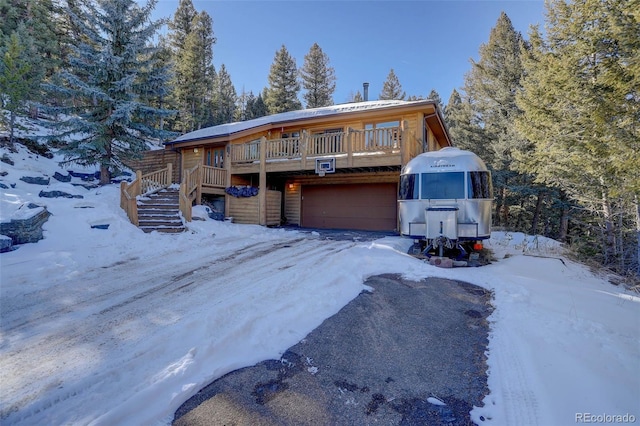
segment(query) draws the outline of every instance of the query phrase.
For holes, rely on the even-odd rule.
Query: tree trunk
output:
[[[105,185],[109,184],[111,179],[110,172],[108,166],[104,165],[101,165],[100,170],[100,183],[101,185]]]
[[[542,207],[545,196],[545,191],[539,191],[538,194],[536,204],[532,221],[530,234],[536,236]]]
[[[602,229],[603,233],[603,241],[604,263],[605,265],[609,265],[615,261],[616,254],[615,235],[615,225],[610,203],[607,192],[603,188],[601,201],[603,217],[603,225]]]
[[[10,129],[9,142],[9,146],[12,147],[14,146],[14,137],[15,121],[15,117],[16,115],[14,111],[10,111]]]
[[[569,215],[569,206],[567,205],[565,192],[561,192],[559,199],[561,203],[561,213],[559,229],[559,233],[558,240],[563,243],[566,243],[568,239]]]
[[[640,277],[640,203],[637,195],[635,195],[634,200],[636,220],[636,225],[637,251],[636,256],[637,254],[636,274]]]

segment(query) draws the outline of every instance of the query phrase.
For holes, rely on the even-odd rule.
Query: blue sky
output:
[[[389,72],[392,67],[407,95],[427,96],[432,89],[437,90],[446,105],[453,88],[458,89],[462,86],[465,73],[469,71],[471,58],[477,59],[480,45],[487,42],[491,28],[495,26],[501,11],[505,11],[516,29],[526,37],[531,24],[544,24],[544,1],[477,1],[429,1],[425,0],[403,1],[230,1],[192,0],[197,11],[205,10],[213,18],[213,28],[217,41],[214,47],[214,64],[217,70],[224,64],[239,95],[242,90],[258,95],[268,84],[267,77],[276,52],[284,44],[300,69],[311,46],[316,42],[329,57],[337,78],[334,100],[336,104],[346,102],[352,93],[362,92],[362,82],[369,82],[369,100],[377,99]],[[178,0],[159,0],[155,12],[155,18],[173,16],[178,5]]]

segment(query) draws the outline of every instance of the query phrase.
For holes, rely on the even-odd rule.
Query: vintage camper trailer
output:
[[[482,160],[472,152],[452,147],[447,147],[440,150],[420,154],[407,163],[401,172],[399,190],[399,218],[400,234],[414,239],[423,254],[429,256],[435,252],[441,257],[450,249],[460,258],[465,257],[470,250],[481,248],[481,240],[490,238],[493,194],[490,172]]]

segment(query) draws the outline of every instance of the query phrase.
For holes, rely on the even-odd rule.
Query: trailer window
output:
[[[399,198],[401,200],[418,199],[419,197],[417,181],[417,174],[400,175]]]
[[[446,172],[442,173],[423,173],[421,176],[421,199],[464,199],[465,197],[464,172]]]
[[[473,171],[475,172],[469,172],[468,186],[469,184],[468,190],[469,198],[476,199],[489,199],[493,198],[492,184],[490,172],[486,171]]]

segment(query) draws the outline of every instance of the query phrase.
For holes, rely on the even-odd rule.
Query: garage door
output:
[[[397,202],[396,197],[397,185],[393,183],[379,183],[377,184],[346,184],[324,185],[306,185],[302,187],[302,227],[333,229],[350,229],[392,231],[397,228]]]

